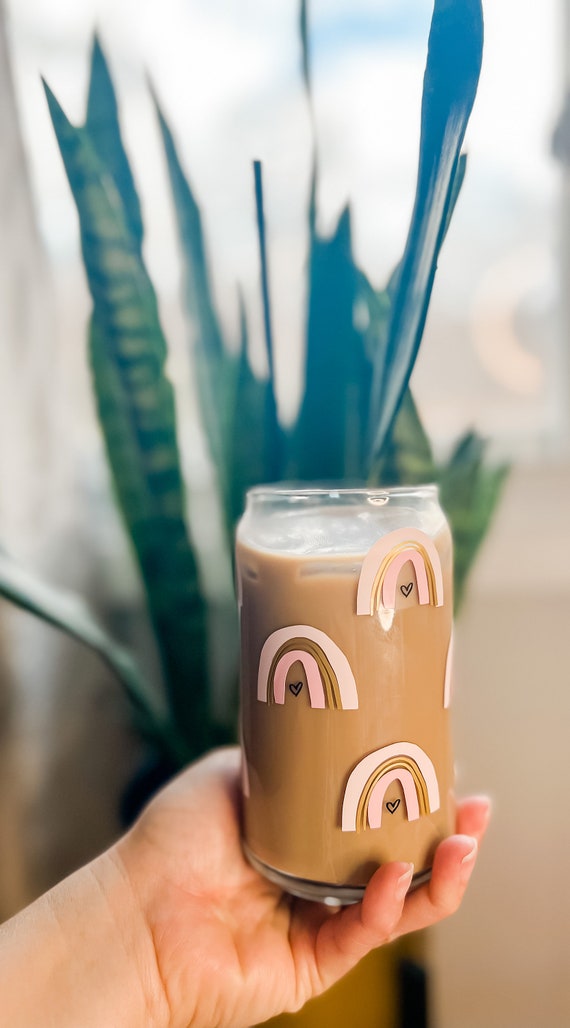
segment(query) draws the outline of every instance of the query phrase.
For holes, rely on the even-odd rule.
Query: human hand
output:
[[[336,911],[319,904],[295,899],[258,875],[244,859],[240,841],[239,749],[227,749],[214,752],[184,772],[155,798],[129,833],[108,854],[120,864],[133,891],[154,956],[156,1004],[164,1010],[164,1028],[245,1028],[284,1011],[294,1011],[332,985],[373,948],[444,919],[458,908],[475,863],[478,844],[484,834],[489,814],[489,801],[480,797],[462,801],[457,810],[457,833],[437,846],[431,881],[407,896],[411,878],[409,865],[394,863],[381,867],[372,877],[361,903]]]

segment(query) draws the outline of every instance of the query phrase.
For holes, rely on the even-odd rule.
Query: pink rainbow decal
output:
[[[368,809],[368,820],[371,828],[381,828],[384,796],[389,786],[397,779],[401,783],[404,795],[408,820],[418,820],[420,815],[418,799],[414,781],[411,772],[404,768],[385,773],[375,786],[370,797]]]
[[[451,699],[453,676],[454,635],[453,629],[452,628],[446,660],[443,704],[445,709],[450,708]]]
[[[325,696],[322,681],[317,662],[311,654],[300,650],[296,650],[283,654],[279,661],[274,672],[274,695],[276,703],[283,704],[285,700],[286,677],[290,668],[296,661],[300,661],[304,666],[309,692],[311,707],[325,709]]]
[[[382,597],[384,607],[388,609],[395,609],[397,580],[403,565],[409,561],[413,563],[418,591],[419,604],[429,604],[429,589],[425,564],[421,555],[418,551],[410,548],[402,551],[392,560],[384,578]]]
[[[439,554],[432,539],[423,532],[414,528],[396,530],[379,539],[368,552],[363,561],[358,583],[357,598],[357,615],[370,615],[372,598],[377,575],[383,564],[388,563],[382,588],[382,603],[389,610],[389,599],[394,610],[396,582],[399,572],[406,560],[413,560],[418,590],[420,604],[429,603],[428,570],[424,557],[414,546],[415,543],[422,548],[427,556],[434,583],[436,606],[444,605],[443,579]],[[391,564],[398,562],[391,575]]]
[[[420,747],[414,744],[402,742],[384,747],[369,754],[358,763],[349,776],[344,795],[342,807],[342,831],[357,831],[357,812],[360,799],[370,776],[388,760],[409,757],[415,762],[425,782],[429,803],[430,812],[438,811],[440,804],[438,781],[432,761]]]
[[[257,696],[259,701],[268,702],[269,676],[273,659],[284,644],[293,639],[305,638],[319,646],[327,658],[337,678],[341,701],[342,709],[358,709],[358,696],[356,684],[349,662],[343,652],[330,638],[326,633],[307,625],[296,625],[277,630],[270,635],[263,645],[259,661]],[[298,654],[296,659],[303,659],[308,681],[311,674],[306,658],[310,656],[299,649],[292,651]],[[309,681],[309,690],[313,706],[313,694]],[[320,697],[313,688],[315,700]]]

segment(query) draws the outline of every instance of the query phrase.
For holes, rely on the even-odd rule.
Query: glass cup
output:
[[[357,902],[376,867],[393,860],[414,862],[416,885],[429,877],[435,846],[454,830],[453,767],[449,713],[452,646],[452,539],[434,486],[389,489],[295,488],[272,486],[249,490],[245,513],[237,529],[236,568],[241,628],[241,728],[244,807],[244,845],[248,859],[262,874],[296,896],[332,903]]]

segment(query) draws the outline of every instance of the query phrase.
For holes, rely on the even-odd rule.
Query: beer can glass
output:
[[[452,594],[452,538],[434,486],[364,489],[269,486],[250,489],[236,539],[236,575],[241,627],[241,730],[245,852],[254,868],[292,894],[322,902],[345,903],[359,900],[371,875],[381,864],[394,860],[414,862],[416,885],[429,877],[435,846],[454,830],[453,759],[450,732],[450,703],[453,611]]]

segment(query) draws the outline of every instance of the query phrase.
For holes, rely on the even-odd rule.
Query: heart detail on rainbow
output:
[[[411,582],[403,586],[401,584],[400,589],[404,596],[407,597],[409,596],[413,588],[413,582]]]
[[[298,696],[303,686],[303,682],[299,681],[299,682],[289,684],[289,688],[293,695]]]
[[[400,804],[400,799],[397,799],[393,801],[389,801],[385,804],[388,810],[392,815],[397,810]]]

